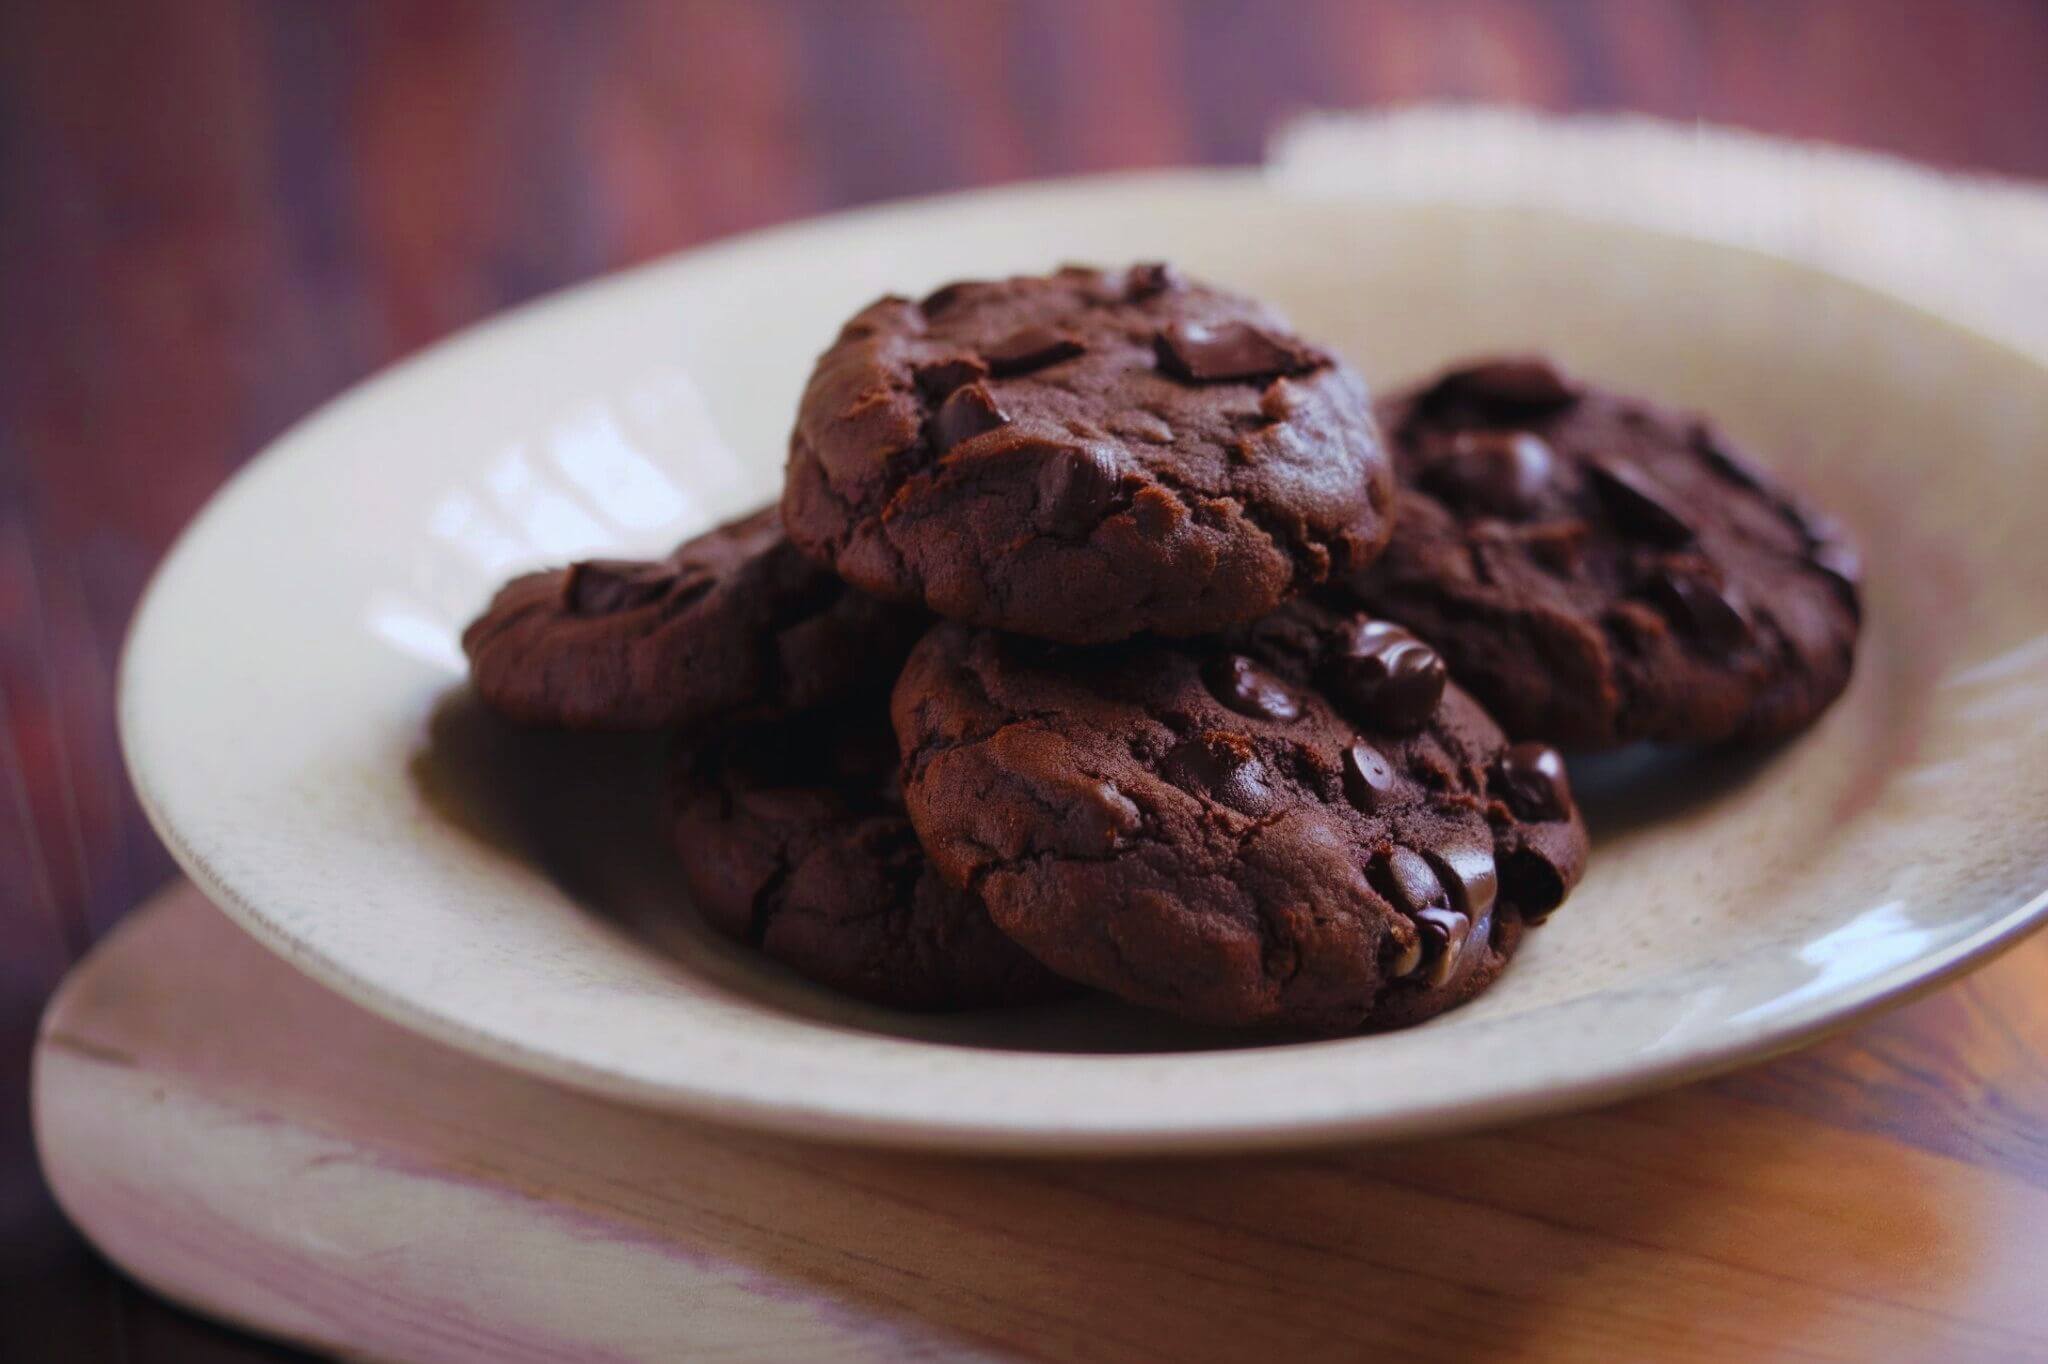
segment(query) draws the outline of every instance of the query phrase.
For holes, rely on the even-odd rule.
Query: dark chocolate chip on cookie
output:
[[[905,758],[905,803],[933,860],[952,881],[981,895],[998,927],[1059,973],[1134,1001],[1203,1022],[1337,1032],[1412,1024],[1473,997],[1502,971],[1525,925],[1553,911],[1582,873],[1588,845],[1561,761],[1539,745],[1512,747],[1479,705],[1448,680],[1440,659],[1408,632],[1303,600],[1224,638],[1072,649],[952,624],[938,626],[915,648],[895,691],[892,711]]]
[[[1641,739],[1691,743],[1770,740],[1805,726],[1841,693],[1850,676],[1860,618],[1857,556],[1837,527],[1776,485],[1705,421],[1576,382],[1543,360],[1521,357],[1466,365],[1382,402],[1379,417],[1402,483],[1398,524],[1387,553],[1343,584],[1367,608],[1408,625],[1442,651],[1455,674],[1515,736],[1580,747],[1606,747]]]
[[[875,1003],[904,1009],[943,1010],[1022,1003],[1075,992],[994,928],[977,896],[946,884],[927,861],[901,805],[896,745],[881,707],[867,704],[743,730],[700,749],[679,751],[674,784],[673,836],[696,906],[719,931],[759,948],[806,978]]]
[[[660,561],[586,561],[563,569],[527,575],[508,583],[462,637],[477,689],[487,705],[519,723],[577,728],[640,729],[694,726],[725,717],[785,714],[888,684],[923,624],[919,613],[862,595],[800,553],[783,534],[777,509],[771,507],[697,536]]]
[[[1113,641],[1142,632],[1193,635],[1257,617],[1306,587],[1365,566],[1388,536],[1391,479],[1358,377],[1258,304],[1186,281],[1162,265],[1115,272],[1070,268],[1048,276],[953,284],[918,302],[887,297],[854,316],[814,368],[792,439],[783,508],[791,538],[865,591],[964,621],[1067,642]]]

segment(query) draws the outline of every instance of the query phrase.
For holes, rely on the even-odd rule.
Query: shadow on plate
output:
[[[1613,752],[1570,755],[1569,766],[1572,788],[1585,819],[1596,859],[1603,844],[1725,799],[1758,777],[1786,745],[1776,744],[1747,749],[1707,750],[1639,743]]]
[[[517,728],[491,713],[465,685],[443,695],[431,713],[425,742],[409,764],[414,785],[439,818],[497,854],[531,864],[582,909],[676,963],[680,988],[708,990],[801,1017],[816,1024],[936,1043],[1004,1050],[1068,1053],[1144,1053],[1286,1045],[1297,1039],[1198,1028],[1098,997],[1020,1008],[934,1015],[893,1011],[850,1000],[808,984],[772,961],[713,932],[694,910],[662,825],[669,739],[662,735],[569,733]]]

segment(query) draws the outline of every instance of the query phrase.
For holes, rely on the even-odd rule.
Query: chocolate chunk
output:
[[[1007,424],[1008,420],[983,384],[975,383],[955,390],[941,405],[930,421],[929,427],[932,449],[942,453],[969,439]]]
[[[1580,387],[1561,374],[1550,362],[1538,357],[1504,357],[1455,370],[1440,379],[1429,397],[1460,398],[1492,408],[1538,410],[1561,407],[1578,399]]]
[[[1353,718],[1367,727],[1406,733],[1422,726],[1436,709],[1449,675],[1441,657],[1428,645],[1393,622],[1361,619],[1343,630],[1325,666],[1331,693],[1353,709]]]
[[[1711,652],[1722,655],[1733,653],[1751,640],[1750,623],[1735,603],[1715,585],[1701,578],[1663,569],[1652,578],[1647,589],[1652,600],[1690,637]]]
[[[1384,755],[1367,743],[1360,741],[1349,746],[1344,752],[1342,762],[1343,780],[1347,797],[1353,806],[1363,812],[1370,813],[1380,808],[1397,788],[1397,778],[1393,768]]]
[[[1227,707],[1243,715],[1279,721],[1292,721],[1300,716],[1300,702],[1278,677],[1243,655],[1229,654],[1211,660],[1203,669],[1204,680],[1213,695]]]
[[[1086,347],[1077,337],[1043,326],[1027,326],[982,349],[982,357],[996,376],[1006,377],[1038,370],[1082,354]]]
[[[979,360],[970,356],[960,356],[916,366],[913,372],[913,379],[928,402],[937,403],[962,386],[988,376],[988,368]]]
[[[1556,750],[1538,742],[1528,741],[1513,745],[1505,751],[1495,765],[1495,779],[1506,803],[1521,819],[1546,821],[1565,818],[1571,807],[1570,789],[1564,760]]]
[[[1421,911],[1415,916],[1420,948],[1421,964],[1427,968],[1425,982],[1431,988],[1440,988],[1449,981],[1471,936],[1472,918],[1465,913],[1451,909],[1432,907]]]
[[[1456,432],[1449,450],[1426,466],[1421,479],[1425,487],[1440,492],[1460,507],[1496,516],[1511,517],[1529,514],[1551,482],[1556,458],[1547,443],[1533,433],[1483,429]]]
[[[1159,769],[1166,778],[1181,789],[1204,792],[1222,804],[1245,813],[1258,814],[1271,807],[1272,793],[1251,743],[1245,736],[1214,731],[1183,740],[1164,757]]]
[[[1142,301],[1183,286],[1183,279],[1169,263],[1142,263],[1132,267],[1126,274],[1124,295],[1127,300],[1134,302]]]
[[[1040,522],[1056,534],[1072,537],[1086,535],[1102,522],[1115,501],[1120,483],[1108,457],[1091,449],[1073,448],[1047,458],[1038,475]]]
[[[1214,325],[1178,321],[1157,331],[1154,344],[1161,368],[1183,380],[1193,382],[1266,380],[1281,375],[1305,373],[1323,362],[1314,352],[1248,323],[1231,322]]]
[[[1498,893],[1498,875],[1493,847],[1475,842],[1427,850],[1424,854],[1440,883],[1448,892],[1452,906],[1476,918],[1490,912]]]
[[[921,300],[918,306],[921,312],[928,318],[944,311],[972,290],[973,285],[966,281],[957,281],[938,288]]]
[[[1631,465],[1596,459],[1588,463],[1587,472],[1602,502],[1623,533],[1666,545],[1684,545],[1693,541],[1695,533],[1688,520],[1646,473]]]
[[[1369,878],[1396,907],[1411,916],[1432,905],[1447,905],[1448,901],[1444,888],[1427,860],[1420,854],[1404,846],[1397,845],[1373,863]]]
[[[1391,903],[1415,924],[1415,936],[1405,942],[1395,939],[1398,945],[1392,959],[1385,964],[1390,978],[1408,978],[1420,969],[1431,950],[1423,916],[1451,913],[1443,886],[1423,856],[1404,846],[1397,845],[1373,862],[1368,871],[1368,879]],[[1443,943],[1440,933],[1435,952],[1440,956]]]
[[[610,615],[651,604],[663,598],[677,579],[674,571],[666,563],[646,561],[592,560],[574,564],[567,573],[563,586],[563,602],[572,613],[583,616]]]

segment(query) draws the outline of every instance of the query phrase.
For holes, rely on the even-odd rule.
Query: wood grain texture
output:
[[[1255,157],[1273,120],[1301,108],[1436,98],[1501,99],[1551,108],[1627,108],[1872,146],[1948,165],[2048,176],[2048,6],[2020,0],[1303,0],[1265,5],[1147,0],[730,0],[283,4],[268,0],[21,0],[0,7],[0,753],[0,1301],[37,1304],[0,1331],[35,1329],[50,1358],[239,1358],[252,1348],[163,1312],[99,1271],[51,1213],[30,1161],[24,1101],[29,1038],[39,1003],[67,965],[171,870],[121,772],[111,712],[119,639],[152,564],[220,481],[287,424],[372,370],[493,311],[574,279],[733,231],[877,198],[1048,174]],[[2039,1104],[1959,1129],[1951,1117],[1984,1083],[1974,1067],[2040,1065],[2007,1051],[1958,1052],[1950,1039],[1973,1019],[1955,1004],[1932,1014],[1858,1074],[1785,1082],[1787,1102],[1852,1109],[1868,1087],[1920,1086],[1925,1142],[1982,1141],[2009,1160],[2039,1160]]]
[[[73,976],[45,1026],[37,1076],[38,1122],[53,1180],[68,1209],[128,1270],[181,1300],[313,1344],[411,1360],[1077,1358],[1190,1361],[1254,1358],[2021,1360],[2048,1356],[2048,1304],[2037,1288],[2048,1245],[2048,1163],[2010,1158],[2007,1117],[2048,1103],[2048,1015],[2037,1004],[2048,939],[2035,939],[1958,987],[1874,1027],[1748,1074],[1596,1112],[1463,1138],[1255,1159],[1122,1162],[958,1160],[802,1144],[633,1110],[485,1065],[384,1023],[312,985],[180,885],[132,920]],[[1899,1065],[1894,1043],[1933,1024],[1968,1057],[2026,1049],[2037,1065],[1987,1075],[1973,1095]],[[1984,1141],[1919,1141],[1928,1098],[1941,1099],[1943,1127]],[[1826,1105],[1792,1100],[1817,1081],[1838,1090]]]

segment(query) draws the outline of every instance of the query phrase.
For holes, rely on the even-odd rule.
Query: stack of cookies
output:
[[[872,1001],[919,1010],[1012,1005],[1091,988],[1201,1023],[1332,1034],[1413,1024],[1473,997],[1500,975],[1525,931],[1557,910],[1586,867],[1587,840],[1558,747],[1766,742],[1806,725],[1847,683],[1859,619],[1854,556],[1833,526],[1778,489],[1703,421],[1585,388],[1538,359],[1469,364],[1372,408],[1361,379],[1262,305],[1147,265],[950,285],[919,301],[886,297],[852,318],[817,363],[796,419],[782,504],[708,532],[658,562],[593,561],[512,581],[464,636],[479,693],[523,724],[660,731],[677,736],[671,823],[697,913],[809,978]]]

